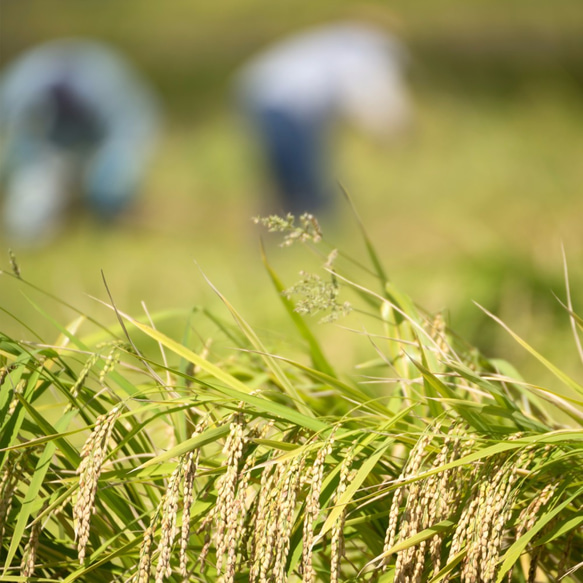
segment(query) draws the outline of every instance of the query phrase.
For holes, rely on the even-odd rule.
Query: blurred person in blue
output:
[[[9,65],[0,78],[0,126],[3,136],[0,165],[0,176],[4,193],[1,210],[4,234],[9,241],[23,245],[40,245],[52,239],[60,229],[78,192],[91,210],[106,221],[114,218],[126,208],[138,190],[146,166],[150,160],[159,126],[159,110],[155,96],[133,69],[119,55],[104,44],[86,39],[64,39],[50,42],[30,50]]]
[[[345,119],[383,141],[401,133],[410,125],[411,107],[404,75],[406,51],[399,41],[379,28],[363,24],[348,22],[319,27],[279,42],[254,58],[241,69],[235,81],[237,102],[255,135],[279,196],[281,210],[294,213],[326,211],[330,207],[334,186],[330,174],[331,130],[337,120]]]

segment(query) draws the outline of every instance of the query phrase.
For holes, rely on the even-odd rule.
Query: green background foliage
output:
[[[349,128],[339,128],[336,136],[337,178],[349,190],[374,242],[383,250],[390,276],[431,312],[446,310],[454,328],[493,355],[505,354],[523,370],[531,364],[472,304],[474,299],[513,324],[538,347],[558,358],[569,371],[574,369],[563,313],[552,293],[563,294],[561,243],[565,245],[575,291],[583,285],[578,269],[583,249],[579,217],[582,209],[582,172],[583,16],[578,0],[543,1],[407,2],[304,1],[288,3],[245,0],[195,5],[184,0],[110,2],[63,0],[4,0],[0,9],[0,61],[2,65],[30,45],[59,36],[95,36],[111,42],[125,53],[155,85],[166,111],[166,132],[135,208],[116,229],[105,231],[82,215],[52,247],[40,250],[15,250],[26,278],[92,314],[103,314],[102,308],[88,296],[105,297],[99,269],[104,269],[119,305],[132,314],[140,311],[142,300],[154,311],[216,302],[193,260],[262,328],[281,316],[265,300],[267,279],[258,258],[258,238],[249,218],[265,211],[265,190],[258,161],[232,109],[230,78],[239,65],[269,42],[304,26],[336,19],[363,16],[388,26],[404,40],[412,54],[409,76],[417,116],[415,130],[407,140],[384,149]],[[339,193],[339,210],[335,225],[324,225],[333,240],[347,242],[357,257],[364,251]],[[16,315],[30,313],[30,305],[18,285],[4,278],[0,286],[0,303]],[[295,280],[300,265],[289,253],[280,276],[287,284]],[[28,292],[59,320],[68,322],[70,312]],[[24,331],[13,319],[1,314],[3,329],[20,337]],[[43,336],[51,330],[41,319],[37,332]],[[347,354],[347,363],[358,359]]]

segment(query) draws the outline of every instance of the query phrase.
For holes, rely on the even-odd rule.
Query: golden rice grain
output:
[[[18,484],[21,478],[22,472],[21,462],[23,454],[13,450],[8,452],[5,461],[0,478],[0,545],[1,545],[6,524],[6,520],[11,508],[15,491]]]
[[[319,499],[321,491],[324,469],[325,457],[331,453],[334,440],[335,429],[330,436],[318,452],[311,472],[310,489],[306,501],[303,530],[302,573],[302,579],[303,583],[311,583],[315,577],[315,573],[312,562],[313,558],[314,530],[314,523],[320,512],[320,504]]]
[[[164,579],[170,577],[172,573],[171,565],[170,563],[173,545],[177,532],[176,522],[178,509],[178,503],[183,470],[182,459],[171,475],[166,492],[162,500],[160,517],[161,529],[160,540],[158,544],[158,560],[155,578],[155,583],[162,583]]]
[[[266,575],[270,567],[272,547],[269,543],[268,536],[268,526],[273,522],[271,515],[273,510],[271,503],[274,497],[274,485],[277,483],[278,475],[281,469],[278,465],[270,465],[265,467],[262,473],[258,492],[255,505],[254,522],[255,527],[253,536],[250,560],[251,558],[250,580],[254,582],[262,580]]]
[[[187,556],[186,552],[188,543],[190,536],[190,526],[191,510],[194,499],[193,486],[194,488],[194,480],[197,472],[200,454],[200,450],[195,450],[186,454],[186,461],[184,467],[183,490],[183,506],[182,521],[180,541],[180,572],[184,578],[187,576]],[[196,431],[193,436],[197,434]]]
[[[86,552],[86,546],[88,542],[91,516],[95,510],[95,499],[97,486],[103,463],[108,442],[116,420],[121,412],[119,407],[114,407],[110,412],[99,417],[92,432],[81,451],[81,462],[77,472],[79,476],[79,489],[76,502],[73,509],[74,526],[77,543],[79,562],[83,565]]]
[[[330,583],[339,583],[341,563],[344,552],[344,528],[347,510],[346,505],[332,527],[331,538],[331,562]],[[354,452],[354,446],[349,449],[344,458],[340,468],[340,473],[339,482],[333,498],[334,505],[338,504],[342,496],[345,492],[352,477],[351,467],[353,462]]]
[[[239,465],[247,439],[244,434],[245,430],[245,420],[242,414],[238,413],[233,416],[230,426],[230,432],[222,452],[226,455],[226,471],[219,479],[217,485],[217,498],[213,514],[215,523],[215,543],[217,562],[217,572],[221,572],[223,562],[237,530],[237,511],[235,499],[239,474]]]
[[[32,577],[34,574],[37,551],[39,543],[39,537],[42,530],[42,524],[40,520],[37,520],[32,526],[28,541],[25,547],[21,563],[20,572],[21,577]]]
[[[285,471],[282,472],[282,482],[276,503],[279,508],[279,515],[277,519],[277,530],[276,545],[274,561],[274,577],[276,582],[283,582],[286,578],[285,571],[287,556],[289,551],[291,535],[294,522],[294,515],[297,497],[300,487],[300,478],[303,472],[305,464],[305,457],[302,454],[289,461],[286,465]]]
[[[388,563],[388,551],[394,546],[397,533],[399,518],[399,509],[406,492],[406,487],[399,487],[395,491],[389,514],[389,521],[385,536],[383,548],[384,557],[382,563],[383,570],[386,570]],[[422,434],[411,451],[403,471],[399,477],[399,482],[417,474],[425,455],[425,450],[433,435],[428,432]],[[408,503],[409,508],[416,506],[419,489],[419,485],[416,481],[412,483],[409,490]],[[401,538],[406,538],[409,531],[409,514],[406,514],[401,529],[402,529]],[[403,560],[403,555],[396,560],[401,564]]]
[[[16,408],[20,402],[19,395],[23,395],[26,387],[26,380],[23,379],[18,382],[14,388],[11,402],[10,403],[7,414],[8,417],[12,416],[16,410]]]
[[[157,520],[157,515],[152,519],[152,523],[144,532],[143,539],[141,544],[138,565],[137,574],[134,580],[137,583],[148,583],[150,580],[150,575],[152,559],[153,537],[153,524],[155,524]]]

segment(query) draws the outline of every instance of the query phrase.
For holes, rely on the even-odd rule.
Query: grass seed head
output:
[[[322,239],[322,235],[319,223],[313,215],[308,213],[302,214],[299,218],[299,226],[295,224],[295,216],[289,212],[285,217],[275,215],[271,215],[267,217],[255,217],[253,221],[266,227],[269,232],[280,232],[285,234],[284,239],[280,246],[285,247],[290,246],[296,242],[312,242],[317,243]]]
[[[301,314],[314,315],[323,312],[327,312],[327,315],[321,319],[321,322],[331,322],[342,316],[346,316],[351,312],[352,308],[349,302],[340,303],[338,297],[340,289],[336,278],[332,273],[329,281],[323,280],[319,275],[302,271],[300,274],[302,279],[291,287],[284,291],[283,294],[286,298],[291,299],[295,295],[301,296],[295,306],[295,311]]]
[[[16,257],[12,249],[9,248],[8,251],[10,265],[13,273],[15,277],[21,279],[21,270],[16,258]]]

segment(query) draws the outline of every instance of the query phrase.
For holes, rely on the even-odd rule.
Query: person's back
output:
[[[294,212],[318,209],[326,204],[331,186],[327,174],[328,147],[326,143],[330,124],[339,117],[348,119],[367,131],[383,136],[400,130],[409,123],[410,109],[403,77],[403,50],[398,42],[387,34],[367,26],[355,24],[341,24],[322,27],[283,41],[254,59],[241,70],[236,82],[238,100],[244,112],[254,125],[286,210]]]
[[[238,79],[238,90],[241,101],[253,107],[259,105],[290,108],[298,115],[314,116],[331,114],[335,110],[347,110],[346,101],[352,101],[353,84],[358,83],[363,93],[379,91],[381,81],[386,84],[385,92],[393,91],[400,94],[403,118],[409,114],[406,94],[402,81],[403,49],[397,41],[385,33],[369,26],[348,23],[321,27],[280,42],[251,61],[242,70]]]
[[[2,166],[6,181],[3,219],[10,237],[22,242],[40,242],[52,236],[57,228],[67,205],[72,176],[79,174],[83,193],[91,206],[103,217],[113,216],[126,206],[137,188],[144,165],[150,154],[157,130],[158,114],[154,98],[147,87],[118,55],[100,43],[84,40],[60,40],[33,49],[10,65],[0,79],[0,122],[6,133],[6,147],[3,153]]]

